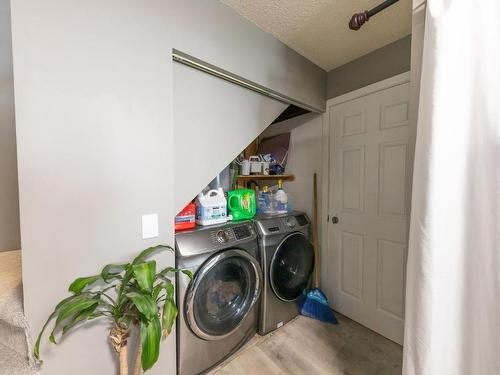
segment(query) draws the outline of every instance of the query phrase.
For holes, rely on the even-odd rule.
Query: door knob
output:
[[[332,219],[332,224],[335,224],[339,222],[339,218],[337,216],[333,216]]]

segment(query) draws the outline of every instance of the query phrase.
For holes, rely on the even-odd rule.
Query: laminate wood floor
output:
[[[215,369],[211,371],[209,375],[295,375],[304,374],[353,375],[399,375],[402,371],[402,347],[357,323],[337,313],[340,325],[333,325],[320,322],[301,316],[296,318],[278,330],[266,336],[256,336],[239,351]]]

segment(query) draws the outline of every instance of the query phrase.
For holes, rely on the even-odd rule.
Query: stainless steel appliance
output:
[[[260,306],[258,333],[262,335],[280,327],[298,314],[297,299],[309,285],[314,267],[314,253],[310,237],[310,221],[306,214],[301,212],[292,212],[294,213],[277,216],[258,216],[254,220],[259,236],[259,259],[264,277],[264,282]]]
[[[258,299],[261,293],[262,273],[257,259],[258,253],[257,236],[253,222],[247,221],[206,227],[187,232],[176,234],[176,267],[190,269],[194,276],[192,282],[182,275],[177,275],[177,302],[180,312],[177,321],[177,374],[186,375],[202,373],[223,360],[235,351],[256,333],[258,314]]]

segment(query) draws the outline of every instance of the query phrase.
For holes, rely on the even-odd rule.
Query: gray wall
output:
[[[178,211],[201,190],[276,118],[287,105],[176,63],[174,67],[174,103],[175,171],[175,207]],[[326,72],[244,18],[232,9],[218,1],[177,1],[173,9],[175,26],[174,48],[319,109],[325,109]],[[198,167],[198,173],[193,173],[193,167]]]
[[[173,21],[175,25],[174,48],[194,56],[238,75],[319,109],[324,110],[325,106],[326,82],[326,72],[269,34],[261,30],[254,24],[241,16],[231,8],[215,0],[191,0],[187,1],[176,1],[172,11],[176,13]]]
[[[174,131],[174,175],[175,211],[179,211],[203,189],[222,170],[278,116],[288,106],[283,103],[178,63],[174,63],[173,75]]]
[[[72,0],[62,1],[12,0],[12,19],[21,224],[22,230],[25,312],[35,335],[56,302],[67,295],[67,285],[77,276],[94,274],[105,263],[127,261],[139,250],[156,243],[173,243],[173,180],[174,164],[171,48],[176,48],[253,80],[308,103],[324,105],[325,73],[263,32],[252,32],[258,28],[217,1],[153,0],[146,2],[131,0]],[[114,374],[115,357],[109,348],[105,324],[96,323],[67,337],[60,346],[49,345],[46,340],[42,350],[44,361],[42,375]],[[175,342],[173,334],[162,345],[160,363],[148,374],[175,374]],[[141,240],[141,214],[160,214],[160,237],[149,240]]]
[[[360,88],[410,70],[411,56],[411,34],[405,37],[365,55],[357,59],[328,72],[327,77],[327,98],[332,98]]]
[[[19,212],[17,172],[16,144],[13,83],[11,37],[10,6],[9,0],[0,0],[0,251],[20,249]]]
[[[173,243],[173,184],[172,101],[171,94],[172,78],[170,24],[172,3],[160,0],[144,2],[133,0],[74,0],[16,1],[12,2],[12,22],[19,173],[20,207],[23,250],[23,275],[25,311],[34,335],[38,331],[58,300],[68,295],[67,286],[75,277],[94,274],[106,263],[127,261],[141,249],[157,243]],[[44,360],[42,375],[115,374],[116,355],[111,352],[107,337],[109,325],[97,322],[70,335],[59,346],[52,345],[45,339],[41,352]],[[173,335],[162,343],[160,362],[150,374],[175,374],[175,340]],[[141,214],[159,213],[160,237],[149,240],[141,240]],[[162,263],[167,259],[173,264],[173,255],[157,258]]]

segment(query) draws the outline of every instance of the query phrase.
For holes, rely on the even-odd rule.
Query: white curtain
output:
[[[428,0],[426,20],[414,175],[407,278],[406,314],[403,369],[405,375],[493,375],[500,374],[500,227],[499,222],[500,168],[500,0]]]

